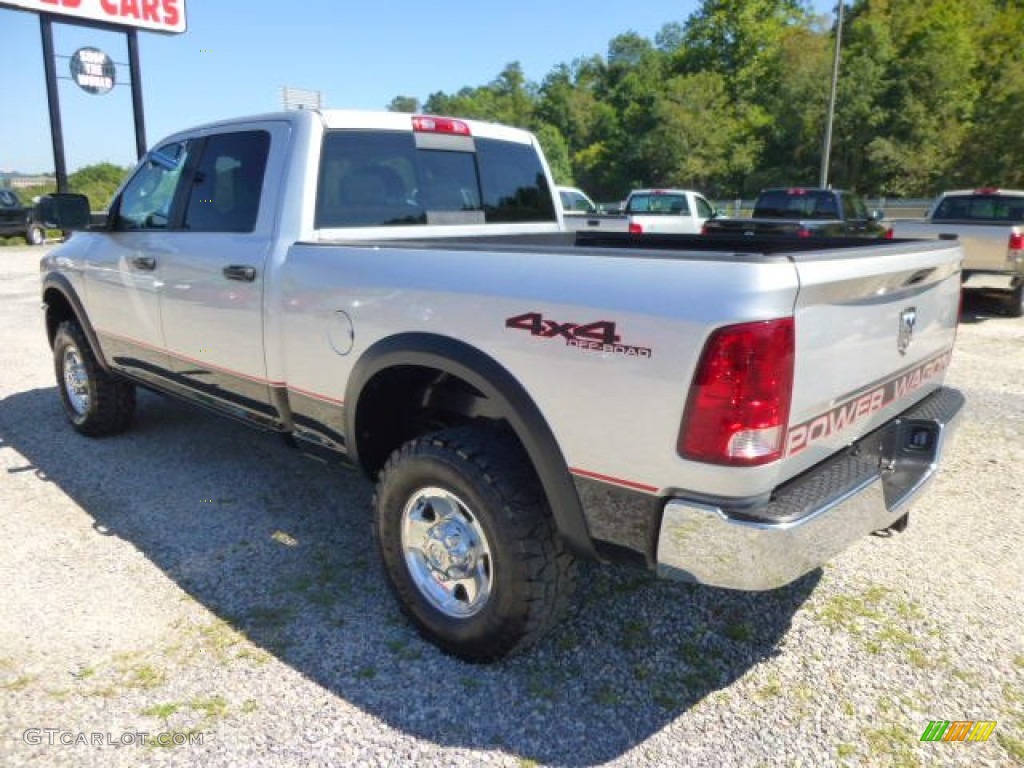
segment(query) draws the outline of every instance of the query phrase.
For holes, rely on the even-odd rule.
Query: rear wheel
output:
[[[425,637],[447,652],[472,662],[498,659],[532,645],[557,623],[569,603],[576,581],[576,562],[558,535],[544,495],[527,456],[513,436],[505,430],[469,427],[446,430],[410,441],[392,455],[379,478],[375,502],[378,540],[390,584],[406,613]]]
[[[56,378],[64,410],[75,429],[88,436],[101,436],[124,431],[130,424],[135,409],[135,389],[133,385],[112,376],[100,366],[79,324],[72,319],[60,324],[55,335],[53,347]]]
[[[1016,278],[1016,282],[1010,293],[1008,304],[1009,315],[1012,317],[1020,317],[1024,316],[1024,278]]]
[[[32,224],[26,229],[26,240],[29,245],[42,245],[45,240],[45,232],[41,226]]]

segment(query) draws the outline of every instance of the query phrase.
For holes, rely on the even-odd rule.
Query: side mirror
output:
[[[85,195],[70,193],[54,193],[41,197],[34,210],[34,219],[47,229],[58,229],[68,231],[78,231],[90,229],[92,219],[89,200]]]
[[[874,221],[882,221],[885,217],[885,212],[880,209],[872,209],[869,214],[869,218]]]

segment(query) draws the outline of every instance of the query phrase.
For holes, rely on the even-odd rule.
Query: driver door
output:
[[[91,319],[106,357],[117,366],[142,379],[160,381],[170,372],[161,320],[160,295],[163,282],[163,266],[170,249],[166,232],[181,201],[183,173],[189,159],[190,141],[177,141],[164,144],[149,153],[123,188],[113,207],[109,232],[102,248],[93,248],[86,259],[86,285]]]

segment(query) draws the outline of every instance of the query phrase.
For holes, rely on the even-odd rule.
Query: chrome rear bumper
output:
[[[906,505],[925,487],[937,471],[943,452],[947,450],[964,403],[961,392],[945,387],[865,437],[841,455],[829,459],[778,489],[769,505],[752,515],[675,497],[665,504],[657,547],[657,573],[662,577],[742,590],[766,590],[782,586],[819,567],[863,535],[892,526],[904,514]]]

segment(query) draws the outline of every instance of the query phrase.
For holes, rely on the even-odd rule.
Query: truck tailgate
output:
[[[801,287],[794,310],[796,337],[794,388],[786,443],[784,475],[791,476],[822,460],[903,411],[939,387],[949,362],[959,314],[961,248],[957,243],[931,241],[870,248],[793,255]]]

